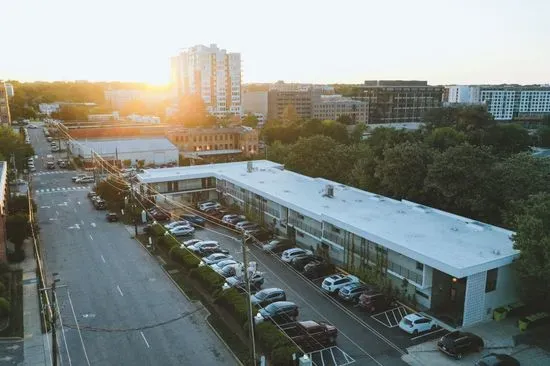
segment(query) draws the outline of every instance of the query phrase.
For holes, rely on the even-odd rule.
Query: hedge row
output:
[[[164,235],[167,230],[160,224],[158,223],[152,225],[151,230],[152,235],[157,237],[162,236]]]
[[[222,292],[222,294],[214,301],[224,308],[237,320],[240,325],[244,327],[248,319],[248,307],[247,301],[244,294],[239,293],[239,291],[233,288],[231,288]]]
[[[207,266],[202,266],[191,270],[190,276],[198,281],[211,295],[215,295],[221,291],[224,284],[224,278],[214,271],[211,267]]]
[[[185,269],[190,270],[197,268],[199,266],[200,260],[197,256],[187,249],[185,248],[181,248],[178,246],[172,246],[169,253],[171,259],[177,263],[182,265]]]

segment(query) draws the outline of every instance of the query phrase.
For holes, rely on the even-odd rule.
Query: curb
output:
[[[161,264],[160,267],[165,275],[176,287],[180,291],[188,301],[194,304],[200,304],[203,308],[207,314],[204,318],[206,323],[218,338],[224,345],[236,361],[239,366],[244,366],[243,364],[233,351],[227,344],[225,341],[216,330],[209,322],[207,318],[212,314],[209,311],[200,301],[196,300],[191,300],[188,296],[183,290],[165,269]],[[158,263],[158,259],[135,237],[133,231],[131,234],[131,238],[138,242],[141,246],[151,257],[153,259]]]

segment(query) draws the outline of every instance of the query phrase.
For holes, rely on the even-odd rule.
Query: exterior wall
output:
[[[317,119],[326,120],[324,119],[335,120],[341,116],[346,115],[352,118],[355,123],[367,123],[368,104],[364,102],[341,97],[342,96],[322,96],[320,102],[313,103],[312,110],[312,117]]]
[[[11,125],[11,118],[9,106],[9,102],[8,93],[4,83],[0,80],[0,124],[4,124]]]
[[[481,272],[467,277],[466,289],[463,319],[463,326],[468,326],[483,321],[486,317],[485,302],[485,298],[486,272]]]
[[[263,115],[263,116],[267,116],[268,112],[268,91],[243,91],[242,100],[243,113],[259,113]]]
[[[179,96],[197,94],[201,96],[209,113],[220,118],[226,115],[241,115],[242,111],[241,104],[241,59],[239,53],[227,53],[225,49],[220,49],[214,43],[208,47],[199,45],[190,48],[171,59],[172,79]]]
[[[515,273],[514,264],[498,268],[497,280],[496,285],[496,289],[493,291],[485,293],[485,299],[486,319],[490,319],[492,316],[492,311],[501,306],[506,306],[519,301],[518,288],[520,284]]]
[[[292,105],[296,109],[297,117],[301,119],[308,119],[312,118],[313,108],[312,110],[313,103],[318,102],[320,99],[321,91],[313,88],[309,88],[305,90],[279,90],[273,89],[268,92],[268,120],[282,119],[284,114],[285,108]]]
[[[175,129],[168,131],[167,138],[178,147],[179,151],[183,153],[188,153],[195,152],[199,155],[204,152],[211,154],[217,151],[221,154],[231,150],[235,153],[241,152],[246,155],[251,155],[257,153],[258,149],[259,137],[258,131],[250,128],[239,127],[237,128],[203,129],[198,128],[188,129]]]

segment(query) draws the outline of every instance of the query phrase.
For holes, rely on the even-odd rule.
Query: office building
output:
[[[0,80],[0,125],[11,125],[11,118],[9,104],[9,98],[8,91],[6,87],[6,84]]]
[[[294,108],[297,119],[309,119],[313,118],[313,104],[320,101],[321,90],[310,86],[298,87],[295,88],[286,86],[284,87],[275,87],[269,90],[268,95],[268,120],[283,120],[289,108]]]
[[[367,124],[422,122],[424,114],[430,109],[441,107],[444,87],[427,85],[427,81],[380,80],[370,80],[359,86],[360,94],[353,99],[364,101],[368,106]]]
[[[5,86],[7,95],[9,98],[14,97],[15,93],[13,85],[10,83],[5,83]]]
[[[514,120],[525,121],[529,121],[540,120],[546,115],[550,114],[550,86],[490,85],[471,86],[467,85],[454,85],[446,87],[447,91],[443,102],[450,104],[481,104],[486,105],[488,112],[498,121],[510,121]]]
[[[171,58],[171,70],[172,82],[178,96],[191,95],[199,95],[205,103],[208,112],[217,117],[223,117],[229,115],[241,115],[241,60],[240,53],[229,53],[213,44],[208,47],[203,45],[199,45],[183,50],[176,56]]]
[[[166,136],[176,145],[183,156],[189,158],[218,156],[223,155],[255,155],[258,151],[259,135],[258,131],[252,128],[243,126],[238,127],[218,128],[180,128],[168,129]]]
[[[242,106],[243,114],[260,114],[267,118],[268,110],[268,91],[258,91],[248,90],[245,88],[243,88],[242,97]]]
[[[368,103],[339,95],[321,95],[319,100],[313,104],[312,118],[323,120],[336,120],[342,116],[348,116],[356,123],[366,123],[368,114]]]
[[[264,160],[255,161],[149,170],[137,175],[138,183],[136,189],[159,202],[166,202],[166,198],[192,205],[198,201],[216,199],[227,205],[236,205],[257,219],[259,223],[281,235],[286,236],[303,248],[324,250],[330,257],[331,261],[353,273],[363,271],[370,267],[380,271],[397,286],[414,296],[420,308],[437,316],[451,316],[458,326],[467,326],[490,319],[494,309],[519,301],[517,278],[514,273],[514,262],[520,254],[513,247],[511,231],[405,200],[396,200],[320,178],[308,177],[286,170],[283,165]]]
[[[91,114],[87,115],[88,121],[98,122],[107,121],[118,121],[120,118],[119,112],[115,111],[111,113],[97,114]]]

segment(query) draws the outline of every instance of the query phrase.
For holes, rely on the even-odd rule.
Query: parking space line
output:
[[[392,312],[392,314],[396,323],[395,325],[396,327],[399,323],[395,314],[395,308]]]
[[[446,329],[442,328],[436,329],[437,330],[422,334],[418,336],[411,338],[411,340],[415,340],[423,337],[437,333]]]

